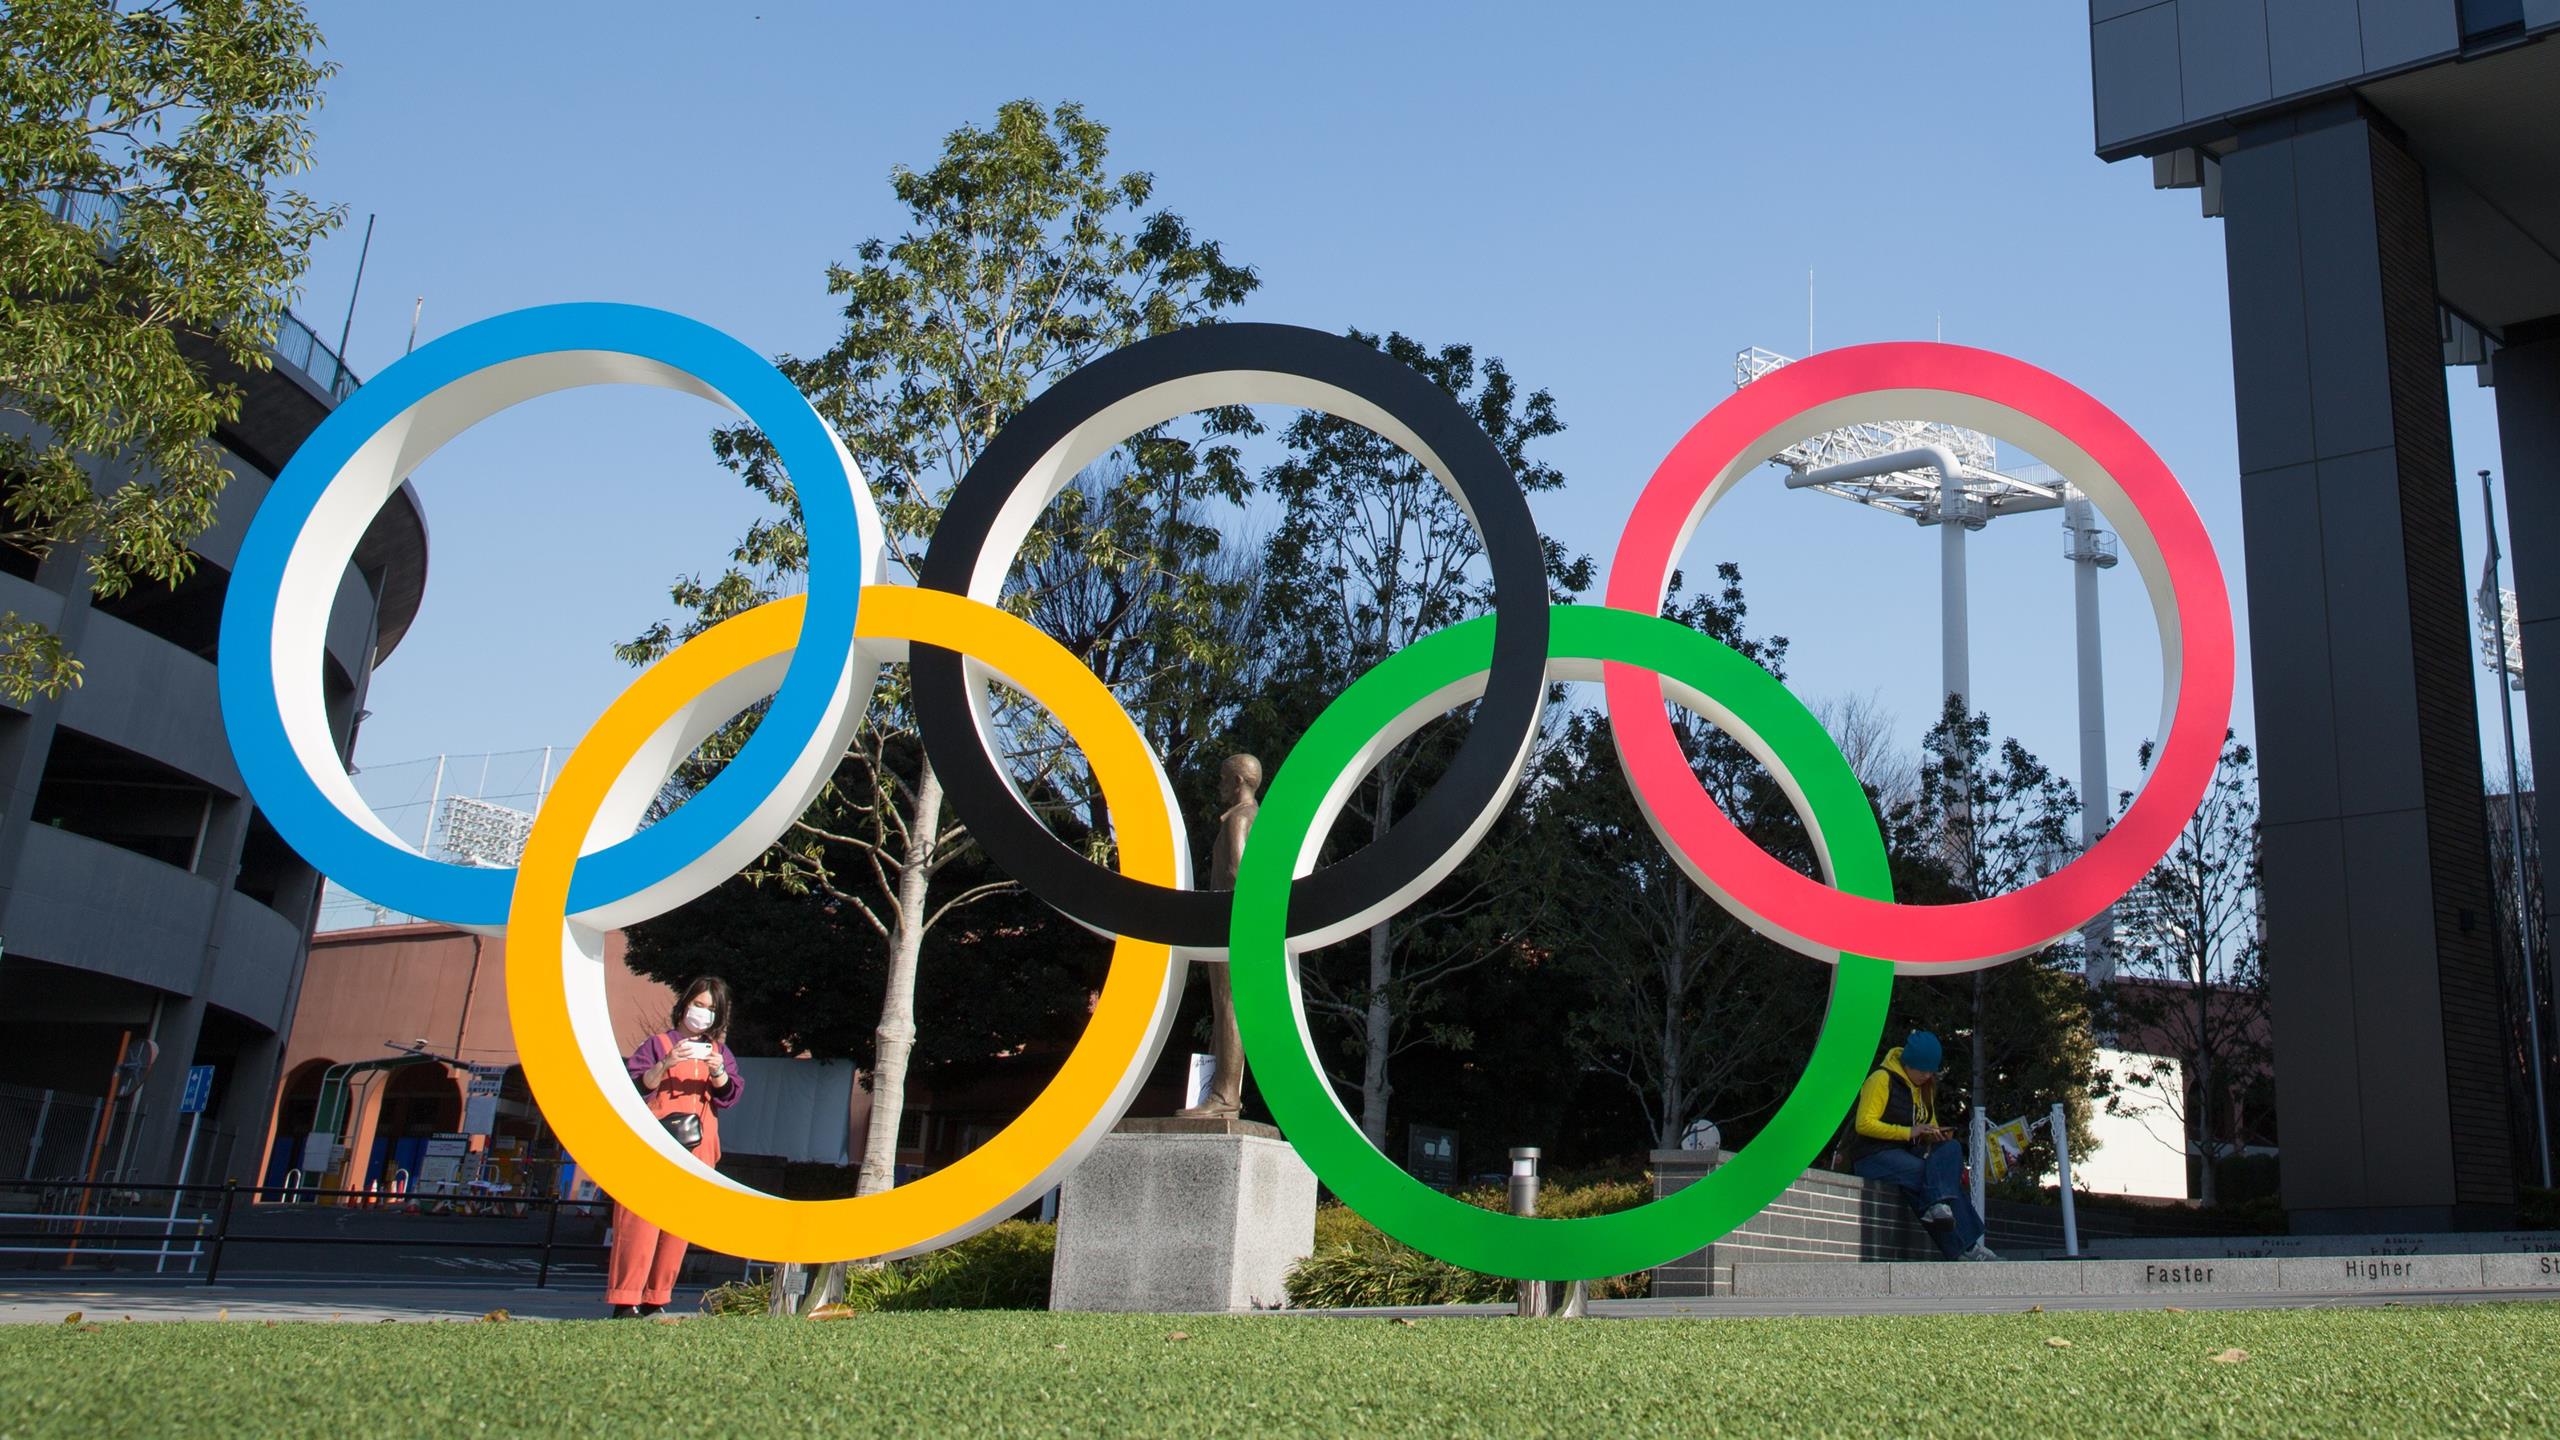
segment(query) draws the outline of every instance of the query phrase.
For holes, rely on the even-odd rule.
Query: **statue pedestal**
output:
[[[1238,1120],[1144,1119],[1122,1121],[1063,1183],[1050,1304],[1052,1310],[1199,1313],[1275,1308],[1284,1302],[1287,1270],[1311,1252],[1317,1184],[1312,1172],[1272,1126]]]

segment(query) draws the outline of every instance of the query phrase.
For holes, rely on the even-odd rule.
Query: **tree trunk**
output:
[[[1390,1000],[1393,971],[1393,918],[1381,921],[1369,930],[1368,985],[1363,1026],[1363,1073],[1361,1089],[1361,1128],[1370,1141],[1383,1152],[1386,1145],[1388,1105],[1392,1090],[1389,1073],[1393,1018]],[[1373,814],[1371,843],[1383,838],[1392,826],[1392,803],[1396,782],[1395,758],[1392,752],[1377,765],[1379,798]]]
[[[1388,1104],[1392,1089],[1389,1078],[1389,1055],[1393,1019],[1389,1002],[1389,988],[1392,977],[1392,922],[1381,921],[1369,931],[1369,985],[1365,1017],[1361,1128],[1372,1144],[1384,1151],[1386,1143]]]
[[[1692,930],[1686,909],[1675,912],[1669,941],[1669,955],[1661,970],[1664,985],[1663,1008],[1657,1039],[1662,1090],[1657,1108],[1656,1149],[1676,1149],[1688,1119],[1682,1112],[1686,1088],[1685,1043],[1680,1007],[1689,971],[1689,946]]]
[[[2216,1108],[2214,1091],[2216,1082],[2210,1021],[2211,986],[2199,982],[2195,987],[2198,1013],[2197,1034],[2199,1039],[2194,1060],[2197,1075],[2194,1095],[2189,1104],[2195,1115],[2194,1129],[2199,1157],[2199,1203],[2208,1207],[2216,1204],[2218,1192],[2213,1134]]]
[[[926,898],[943,800],[938,776],[929,763],[921,768],[906,852],[898,869],[896,918],[891,932],[882,1006],[876,1032],[876,1052],[870,1087],[872,1103],[863,1159],[857,1178],[857,1195],[871,1195],[894,1187],[898,1136],[902,1124],[907,1070],[916,1035],[914,1012],[916,973],[927,913]]]
[[[2191,980],[2196,1009],[2194,1029],[2194,1091],[2188,1103],[2195,1120],[2191,1127],[2196,1138],[2199,1174],[2198,1200],[2206,1207],[2215,1203],[2218,1192],[2213,1136],[2215,1115],[2213,1054],[2216,1040],[2212,1007],[2211,958],[2209,950],[2200,942],[2193,959]],[[2202,937],[2211,933],[2206,922],[2204,889],[2200,876],[2195,897],[2195,934]]]

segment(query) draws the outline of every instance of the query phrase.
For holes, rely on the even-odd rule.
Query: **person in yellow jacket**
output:
[[[1855,1175],[1897,1185],[1947,1259],[1986,1261],[1999,1258],[1983,1243],[1984,1224],[1962,1184],[1963,1149],[1948,1128],[1938,1124],[1937,1083],[1944,1056],[1940,1040],[1930,1031],[1914,1031],[1901,1046],[1888,1051],[1862,1087],[1843,1151]]]

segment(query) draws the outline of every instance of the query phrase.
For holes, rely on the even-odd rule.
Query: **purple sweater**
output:
[[[650,1036],[626,1058],[627,1069],[635,1085],[640,1085],[646,1072],[656,1066],[673,1048],[669,1033],[662,1032]],[[711,1091],[709,1097],[714,1108],[724,1110],[735,1104],[742,1095],[743,1087],[735,1055],[723,1041],[716,1044],[721,1060],[721,1067],[729,1078],[725,1087]]]

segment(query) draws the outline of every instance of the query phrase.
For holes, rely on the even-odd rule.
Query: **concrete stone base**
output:
[[[1284,1302],[1287,1270],[1312,1252],[1317,1179],[1275,1128],[1241,1121],[1163,1119],[1123,1121],[1062,1184],[1050,1308],[1063,1311],[1214,1313],[1276,1308]]]
[[[2560,1256],[2546,1254],[2381,1256],[2357,1255],[2236,1259],[2037,1261],[1983,1264],[1891,1262],[1884,1263],[1768,1262],[1735,1264],[1729,1293],[1740,1297],[1817,1299],[1890,1296],[1963,1297],[2153,1296],[2172,1304],[2179,1295],[2422,1294],[2502,1289],[2560,1292]]]

